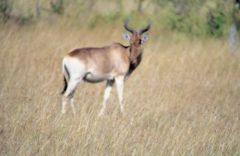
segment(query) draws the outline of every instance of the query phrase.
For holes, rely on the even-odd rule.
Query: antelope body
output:
[[[63,90],[62,109],[62,113],[66,112],[65,106],[69,100],[74,114],[75,112],[73,100],[73,96],[75,91],[77,87],[82,81],[94,83],[98,82],[107,81],[106,87],[104,93],[104,97],[102,107],[100,111],[99,115],[103,115],[106,107],[107,101],[109,98],[112,87],[115,82],[116,84],[120,107],[120,111],[123,113],[124,112],[123,97],[123,93],[124,81],[132,72],[138,66],[141,61],[143,49],[142,48],[142,43],[147,40],[147,36],[142,33],[149,31],[150,27],[149,23],[147,27],[138,31],[129,28],[127,21],[124,25],[126,30],[133,34],[131,36],[125,33],[124,37],[130,41],[130,46],[125,46],[119,43],[115,43],[111,45],[103,47],[90,47],[75,49],[70,52],[64,57],[62,65],[65,85]]]

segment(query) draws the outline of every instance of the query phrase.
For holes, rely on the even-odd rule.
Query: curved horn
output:
[[[151,23],[149,21],[148,24],[145,28],[141,29],[140,28],[140,32],[139,30],[140,34],[142,34],[146,32],[150,29],[151,25]]]
[[[132,33],[134,32],[134,30],[128,26],[128,20],[125,20],[124,24],[124,28],[128,31]]]

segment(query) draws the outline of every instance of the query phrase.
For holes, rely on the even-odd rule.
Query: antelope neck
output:
[[[131,44],[129,48],[131,49],[129,49],[130,51],[130,57],[129,55],[130,62],[135,63],[136,63],[137,57],[141,54],[142,50],[141,45],[137,45]]]

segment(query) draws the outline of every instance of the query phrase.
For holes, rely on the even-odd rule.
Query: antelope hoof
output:
[[[124,108],[121,108],[120,111],[121,114],[124,114],[125,110],[124,112]]]
[[[63,108],[61,112],[63,113],[61,114],[63,114],[67,113],[66,112],[65,108],[64,110]]]
[[[101,110],[98,115],[98,117],[102,117],[104,114],[103,110],[102,112]]]

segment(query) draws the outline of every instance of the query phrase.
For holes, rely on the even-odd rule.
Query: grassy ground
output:
[[[75,99],[77,110],[77,116],[73,117],[70,106],[66,115],[61,115],[61,98],[60,93],[63,86],[61,70],[61,60],[68,51],[76,47],[89,46],[93,45],[98,46],[105,45],[115,41],[127,43],[121,39],[122,27],[112,28],[98,28],[90,30],[73,27],[40,24],[36,26],[27,26],[22,28],[11,26],[1,26],[0,31],[0,136],[0,155],[140,155],[240,155],[240,57],[229,53],[227,46],[224,41],[209,39],[185,39],[181,40],[176,34],[170,34],[161,36],[155,35],[155,29],[150,34],[150,39],[145,48],[143,62],[126,83],[124,93],[126,108],[126,116],[121,117],[118,113],[119,106],[115,90],[112,94],[107,109],[107,114],[100,119],[97,115],[100,110],[105,82],[96,85],[84,83],[79,86]]]

